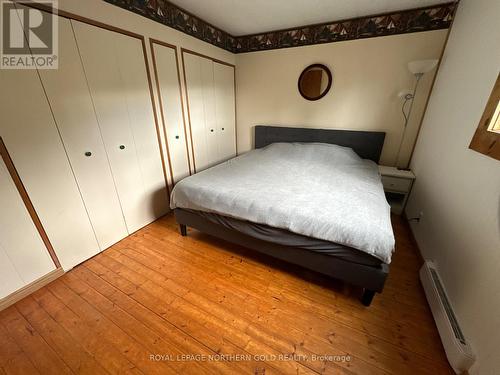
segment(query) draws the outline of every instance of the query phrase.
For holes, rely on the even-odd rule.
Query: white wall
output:
[[[485,375],[499,373],[500,363],[500,162],[469,149],[469,145],[499,72],[500,62],[500,30],[498,26],[499,0],[461,0],[424,121],[412,163],[417,179],[407,207],[407,216],[412,217],[423,211],[424,215],[420,223],[411,225],[424,258],[435,260],[450,298],[466,335],[475,349],[478,359],[471,373]]]
[[[59,0],[59,9],[100,22],[127,30],[145,36],[146,40],[146,47],[150,70],[153,82],[153,88],[158,116],[159,125],[161,126],[158,101],[152,66],[152,58],[148,38],[153,38],[176,46],[178,54],[182,91],[185,99],[185,91],[181,55],[181,47],[233,64],[235,63],[235,55],[229,52],[169,27],[129,11],[105,2],[101,0]],[[184,109],[187,129],[189,129],[186,100],[184,100]],[[162,138],[164,155],[166,155],[166,150],[163,139],[163,134],[160,134]],[[191,143],[188,142],[190,148]]]
[[[381,160],[385,164],[394,165],[403,130],[404,119],[401,113],[401,100],[397,95],[402,89],[413,88],[415,80],[407,68],[407,63],[413,60],[439,58],[448,30],[440,30],[375,38],[241,54],[236,55],[238,152],[245,152],[253,147],[253,126],[263,124],[365,130],[378,130],[387,132],[386,141]],[[298,92],[297,81],[302,70],[313,62],[327,65],[333,72],[333,85],[331,90],[324,98],[313,102],[303,99]],[[408,160],[416,135],[425,103],[435,71],[422,78],[405,141],[401,159],[403,163]]]

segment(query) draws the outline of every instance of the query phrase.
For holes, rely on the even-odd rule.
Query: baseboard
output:
[[[61,268],[57,268],[44,276],[36,280],[16,291],[5,297],[0,300],[0,311],[1,311],[12,305],[27,296],[46,285],[63,275],[66,272]]]

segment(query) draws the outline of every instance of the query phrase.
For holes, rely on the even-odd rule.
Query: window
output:
[[[500,161],[500,73],[497,79],[478,126],[469,146],[469,148],[476,151],[496,159]]]
[[[496,132],[500,132],[500,101],[498,101],[496,107],[496,109],[493,116],[490,121],[490,123],[488,129],[490,131]]]

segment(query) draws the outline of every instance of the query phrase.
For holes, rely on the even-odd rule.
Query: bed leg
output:
[[[361,298],[361,301],[364,306],[370,306],[371,303],[375,294],[375,292],[367,289],[364,289],[363,294]]]
[[[181,237],[182,236],[187,236],[187,229],[186,225],[182,224],[179,224],[180,230]]]

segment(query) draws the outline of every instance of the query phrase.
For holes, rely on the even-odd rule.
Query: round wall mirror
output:
[[[318,100],[325,96],[331,88],[332,82],[332,74],[327,66],[320,64],[313,64],[304,69],[299,78],[298,83],[298,88],[301,95],[306,99],[312,101]]]

